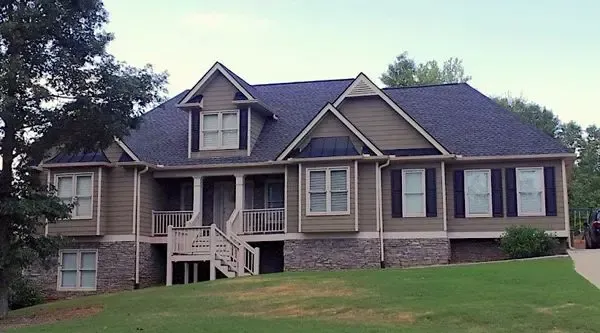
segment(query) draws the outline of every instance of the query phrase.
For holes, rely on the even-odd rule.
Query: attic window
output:
[[[203,112],[200,119],[200,127],[201,131],[200,140],[200,149],[205,150],[230,149],[239,149],[239,111],[237,110],[228,111]]]

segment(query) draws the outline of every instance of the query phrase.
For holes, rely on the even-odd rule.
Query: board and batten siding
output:
[[[508,226],[522,225],[526,225],[546,230],[565,230],[565,210],[563,196],[562,175],[561,161],[533,162],[523,162],[516,161],[512,162],[496,162],[465,164],[446,164],[446,179],[448,222],[448,232],[491,232],[504,231]],[[505,168],[518,168],[521,167],[554,167],[555,172],[556,190],[557,216],[506,217],[507,208],[506,201],[506,181]],[[454,197],[454,170],[468,170],[470,169],[502,169],[502,181],[503,217],[484,217],[462,218],[455,218]]]
[[[338,109],[354,126],[379,148],[384,150],[389,149],[434,148],[423,136],[384,101],[380,97],[374,96],[369,97],[362,97],[348,98],[342,102]]]
[[[443,214],[443,204],[441,174],[441,163],[407,164],[403,163],[394,162],[390,165],[382,170],[382,193],[383,223],[385,232],[425,232],[444,231]],[[398,218],[392,217],[391,177],[391,170],[398,169],[426,169],[430,168],[436,168],[436,199],[437,217],[412,217]]]
[[[52,223],[48,225],[48,234],[51,235],[78,236],[95,236],[97,233],[97,221],[98,199],[97,195],[98,187],[98,167],[88,167],[84,168],[69,168],[53,169],[49,171],[42,172],[43,184],[46,183],[47,172],[50,172],[50,181],[56,187],[55,176],[71,174],[88,173],[93,173],[92,206],[92,219],[79,219],[58,221],[57,223]],[[103,211],[101,212],[101,227],[104,223],[103,220],[107,218]],[[103,182],[105,182],[104,176],[106,169],[103,169]],[[105,189],[103,186],[103,192]]]

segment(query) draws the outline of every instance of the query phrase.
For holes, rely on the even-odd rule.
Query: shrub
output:
[[[509,257],[514,259],[519,258],[526,258],[544,256],[553,254],[559,243],[557,239],[553,235],[549,234],[542,230],[536,228],[525,226],[513,226],[507,228],[501,237],[500,242],[500,247]]]
[[[9,287],[9,295],[8,299],[9,303],[9,310],[15,310],[21,308],[27,307],[42,303],[43,299],[39,291],[35,286],[31,280],[25,277],[21,277],[12,281]]]

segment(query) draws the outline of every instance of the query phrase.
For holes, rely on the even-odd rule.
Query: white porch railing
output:
[[[167,230],[168,226],[179,227],[184,227],[189,220],[193,217],[193,211],[152,211],[152,232],[153,236],[162,236],[167,235]]]
[[[242,210],[242,227],[241,234],[257,234],[280,233],[284,232],[285,224],[285,208],[271,208],[267,209],[248,209]]]

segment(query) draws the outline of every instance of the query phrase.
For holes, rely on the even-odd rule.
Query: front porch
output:
[[[159,178],[159,200],[154,204],[155,209],[152,213],[152,236],[167,236],[169,226],[176,228],[188,226],[209,226],[213,224],[225,233],[243,236],[281,234],[286,232],[285,183],[285,173],[275,173],[271,174],[229,175],[202,176],[173,178]]]

